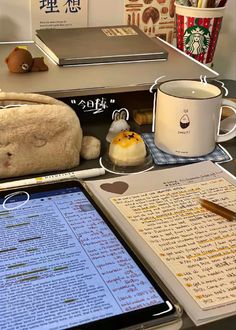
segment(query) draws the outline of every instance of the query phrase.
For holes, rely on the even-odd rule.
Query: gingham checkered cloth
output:
[[[154,133],[144,133],[141,135],[150,151],[153,158],[155,164],[157,165],[178,164],[182,164],[198,162],[208,160],[215,162],[220,162],[227,161],[231,160],[231,159],[230,155],[225,152],[221,146],[217,145],[213,152],[201,157],[183,157],[172,155],[162,151],[155,146],[154,139]]]

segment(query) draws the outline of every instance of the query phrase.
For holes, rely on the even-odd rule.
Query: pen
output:
[[[189,0],[176,0],[176,3],[180,5],[187,6],[189,6]]]
[[[227,1],[228,0],[221,0],[218,5],[217,7],[224,7],[226,5]]]
[[[202,0],[201,7],[201,8],[205,8],[208,7],[208,0]]]
[[[101,167],[102,168],[96,168],[78,171],[63,173],[41,177],[32,178],[14,181],[4,183],[0,183],[0,190],[9,188],[13,188],[21,186],[31,185],[45,183],[56,182],[65,180],[70,179],[85,179],[91,177],[99,176],[105,174],[105,169]]]
[[[214,7],[218,7],[221,1],[222,0],[215,0],[214,3]]]
[[[202,0],[198,0],[198,6],[196,7],[201,8],[202,6]]]
[[[236,212],[230,210],[217,204],[210,201],[204,199],[200,199],[200,205],[204,208],[216,214],[221,216],[230,221],[236,220]]]
[[[207,2],[206,7],[209,8],[214,8],[216,3],[216,1],[214,0],[207,0]]]
[[[198,3],[198,0],[189,0],[191,5],[191,6],[196,7],[197,7]]]

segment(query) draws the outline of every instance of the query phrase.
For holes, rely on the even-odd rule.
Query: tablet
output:
[[[59,183],[35,186],[4,191],[0,193],[0,328],[12,330],[17,329],[49,329],[54,330],[76,328],[81,329],[112,330],[125,328],[138,329],[176,320],[179,316],[175,306],[160,288],[148,272],[129,248],[96,205],[78,181],[68,181]]]

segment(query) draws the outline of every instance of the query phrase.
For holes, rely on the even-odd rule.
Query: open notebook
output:
[[[160,60],[167,60],[167,52],[158,45],[155,41],[150,38],[137,27],[135,26],[125,26],[94,27],[61,29],[44,29],[36,31],[35,42],[37,46],[41,49],[55,62],[59,65],[75,65],[86,64],[107,63],[133,61]]]
[[[229,221],[202,208],[199,202],[199,198],[204,198],[215,202],[236,211],[236,179],[220,167],[209,161],[162,170],[157,170],[144,173],[101,180],[86,181],[86,187],[100,206],[109,216],[111,220],[133,248],[146,262],[149,266],[161,279],[184,308],[196,325],[203,324],[232,315],[236,315],[236,291],[235,284],[236,278],[235,265],[236,231],[236,221]]]

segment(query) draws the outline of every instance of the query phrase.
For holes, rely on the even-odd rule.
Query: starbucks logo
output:
[[[184,41],[185,47],[190,53],[194,55],[198,55],[202,53],[205,53],[209,45],[210,39],[210,34],[209,30],[201,26],[193,26],[188,28],[187,28],[184,34]]]

